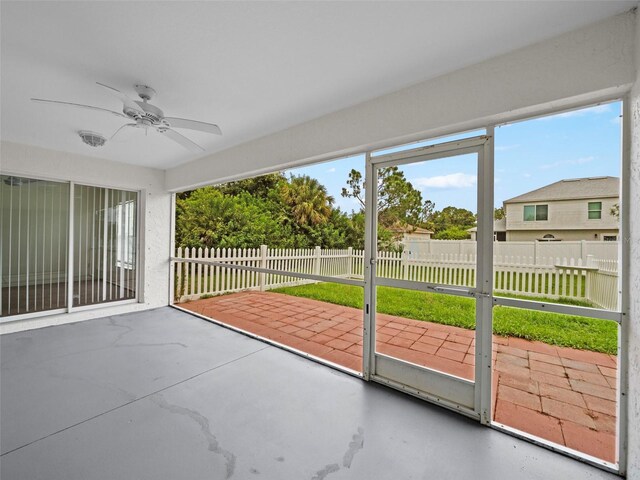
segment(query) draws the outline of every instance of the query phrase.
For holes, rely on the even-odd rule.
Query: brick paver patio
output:
[[[616,356],[553,346],[540,342],[533,342],[517,338],[494,336],[494,417],[495,421],[611,462],[615,462],[616,397]],[[362,311],[319,301],[268,292],[244,292],[184,303],[179,306],[357,371],[362,371]],[[377,351],[470,380],[474,378],[474,331],[383,314],[377,314]]]

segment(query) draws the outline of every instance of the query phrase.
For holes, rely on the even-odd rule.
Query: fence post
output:
[[[537,240],[533,240],[533,261],[534,265],[537,265],[538,263],[538,251],[537,253],[538,247],[537,249],[538,244]]]
[[[347,262],[348,260],[347,269],[347,276],[350,277],[352,276],[353,260],[353,247],[348,247],[347,252]]]
[[[190,270],[190,262],[183,262],[184,268],[183,286],[182,291],[182,295],[184,296],[188,295],[189,291],[188,288],[189,284]],[[190,249],[187,247],[185,247],[184,254],[183,258],[188,259],[190,256]]]
[[[260,268],[267,269],[267,257],[268,249],[267,245],[260,245]],[[266,273],[261,272],[259,278],[259,287],[260,291],[266,291]]]
[[[585,299],[592,301],[591,296],[591,286],[592,280],[594,276],[594,272],[591,270],[586,270],[585,287]],[[596,263],[593,255],[587,255],[586,260],[586,267],[596,267]]]
[[[407,252],[405,248],[401,253],[401,278],[405,280],[409,279],[408,278],[409,271],[408,270],[408,263]]]
[[[179,302],[182,295],[182,274],[183,262],[175,262],[175,269],[174,273],[176,274],[174,285],[175,290],[174,295],[174,300]],[[181,258],[183,257],[182,252],[182,247],[178,247],[176,257]]]
[[[315,275],[320,275],[321,259],[321,247],[316,245],[315,250],[314,260],[313,273]]]

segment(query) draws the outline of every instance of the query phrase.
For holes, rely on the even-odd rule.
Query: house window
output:
[[[544,221],[548,220],[548,205],[524,205],[524,221]]]
[[[601,219],[602,207],[602,202],[589,202],[588,205],[588,219]]]

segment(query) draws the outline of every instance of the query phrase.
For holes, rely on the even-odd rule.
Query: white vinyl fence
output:
[[[209,260],[228,264],[307,274],[346,278],[363,278],[364,251],[352,249],[271,249],[263,245],[255,249],[177,249],[175,272],[176,300],[182,301],[200,298],[204,295],[212,295],[251,290],[264,290],[317,282],[289,276],[261,273],[190,262],[190,259]],[[616,260],[597,260],[590,255],[585,262],[580,258],[556,258],[538,257],[536,263],[532,257],[494,255],[494,288],[495,292],[535,297],[540,296],[555,298],[562,297],[588,301],[599,307],[614,310],[618,308],[618,277]],[[377,255],[377,277],[469,287],[475,286],[476,254],[422,254],[380,251]]]
[[[585,263],[589,256],[604,260],[617,260],[618,254],[619,242],[589,241],[576,241],[546,242],[534,241],[493,242],[494,255],[505,257],[515,257],[532,258],[534,264],[541,264],[544,259],[569,258],[580,259]],[[425,255],[455,254],[460,255],[476,254],[476,242],[471,240],[439,240],[410,238],[401,242],[408,253],[421,257]]]

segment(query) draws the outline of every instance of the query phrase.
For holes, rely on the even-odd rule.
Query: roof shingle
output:
[[[538,202],[543,201],[595,198],[618,197],[620,185],[618,177],[605,176],[607,177],[592,177],[572,179],[565,179],[509,199],[505,200],[504,203]]]

